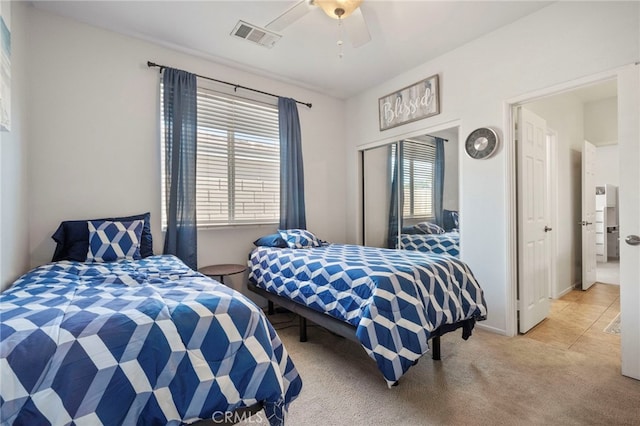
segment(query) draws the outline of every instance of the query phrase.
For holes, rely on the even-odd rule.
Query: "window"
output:
[[[402,150],[403,192],[404,199],[403,210],[403,218],[427,218],[431,219],[434,217],[433,204],[433,199],[434,193],[433,189],[436,151],[435,147],[432,143],[407,140],[402,141]]]
[[[197,220],[199,228],[228,225],[277,223],[279,219],[279,185],[280,173],[278,107],[217,92],[199,85],[197,95],[197,171],[196,198]],[[164,195],[164,163],[162,165],[163,224],[166,223]],[[162,158],[164,162],[164,140]]]

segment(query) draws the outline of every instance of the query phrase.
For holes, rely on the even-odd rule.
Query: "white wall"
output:
[[[596,145],[616,144],[618,140],[618,120],[617,97],[613,97],[602,100],[584,103],[585,127],[585,138],[592,143]]]
[[[596,184],[600,185],[603,184],[611,184],[615,186],[619,186],[619,149],[617,144],[615,145],[600,146],[596,147]]]
[[[0,185],[1,189],[0,208],[0,290],[7,287],[29,267],[28,242],[27,173],[27,144],[28,115],[26,111],[27,75],[29,68],[27,61],[27,50],[26,5],[21,2],[2,2],[3,15],[11,7],[11,41],[12,45],[11,60],[11,93],[12,111],[10,132],[0,132]]]
[[[600,101],[587,103],[584,105],[585,115],[585,139],[600,145],[596,147],[596,184],[611,184],[619,187],[619,160],[618,137],[618,111],[617,98],[610,98]]]
[[[424,132],[459,120],[461,140],[474,129],[486,126],[496,128],[502,137],[506,122],[505,102],[545,88],[633,63],[639,57],[638,20],[638,2],[556,2],[538,12],[491,33],[455,50],[400,75],[347,101],[347,113],[351,121],[346,131],[350,148],[347,167],[349,187],[348,231],[350,240],[357,241],[359,227],[356,164],[358,146],[396,138],[402,134]],[[462,155],[460,165],[461,192],[460,196],[462,258],[468,262],[484,289],[489,311],[484,327],[507,333],[513,332],[511,296],[515,287],[509,267],[507,253],[510,244],[508,224],[509,213],[507,172],[511,164],[503,145],[494,156],[486,160],[474,160]],[[440,75],[441,93],[441,114],[380,133],[377,122],[377,98],[436,73]]]
[[[313,108],[298,107],[302,129],[307,217],[308,228],[327,241],[345,242],[345,176],[344,101],[287,84],[237,70],[153,44],[92,27],[29,7],[29,58],[31,62],[29,104],[30,227],[29,244],[31,265],[49,262],[55,245],[50,237],[60,221],[116,215],[125,215],[151,211],[155,253],[161,252],[163,241],[160,225],[160,175],[158,70],[146,67],[147,60],[219,79],[313,103]],[[275,231],[276,227],[257,227],[253,226],[204,231],[199,233],[198,262],[200,266],[215,263],[245,263],[255,238]],[[240,289],[244,276],[232,276],[231,284]]]

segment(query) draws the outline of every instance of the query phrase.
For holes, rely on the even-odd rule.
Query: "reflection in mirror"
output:
[[[376,247],[388,247],[389,219],[392,180],[391,159],[392,152],[397,149],[398,143],[387,145],[363,151],[363,201],[364,245]]]
[[[364,245],[415,250],[458,256],[459,252],[458,163],[458,132],[456,128],[434,134],[408,138],[386,145],[363,151],[363,203]]]

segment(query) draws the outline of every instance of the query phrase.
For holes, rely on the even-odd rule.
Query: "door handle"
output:
[[[630,245],[640,245],[640,237],[636,235],[630,235],[625,238],[625,242]]]
[[[552,228],[547,226],[545,226],[544,231],[545,232],[553,231],[552,230]]]
[[[592,224],[594,223],[586,221],[582,221],[577,223],[580,225],[585,226],[587,226]]]

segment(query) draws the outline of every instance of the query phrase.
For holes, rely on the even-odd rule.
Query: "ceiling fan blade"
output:
[[[371,38],[366,22],[359,6],[351,15],[344,20],[344,26],[353,47],[359,47],[369,42]]]
[[[279,16],[264,27],[272,31],[282,31],[294,22],[304,16],[312,10],[308,0],[300,0],[292,6]]]

